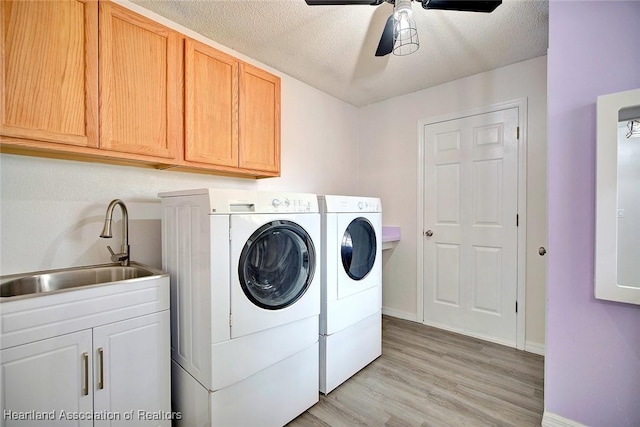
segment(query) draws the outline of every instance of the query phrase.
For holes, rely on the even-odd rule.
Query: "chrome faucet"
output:
[[[123,201],[119,199],[115,199],[109,204],[107,208],[104,226],[100,238],[113,238],[111,228],[113,211],[116,205],[120,205],[122,212],[122,239],[121,252],[116,254],[109,245],[107,248],[111,255],[112,262],[118,262],[123,266],[130,266],[130,249],[128,241],[128,214],[126,206]]]

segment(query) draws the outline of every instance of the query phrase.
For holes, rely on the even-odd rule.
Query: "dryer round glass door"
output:
[[[377,242],[375,231],[371,223],[366,218],[360,217],[353,220],[347,227],[342,239],[341,248],[341,255],[343,267],[350,278],[356,280],[362,280],[372,269],[376,258]]]
[[[283,220],[269,222],[261,227],[252,234],[243,247],[239,261],[238,272],[241,286],[248,299],[258,306],[266,309],[275,310],[289,306],[297,301],[305,293],[312,281],[315,269],[316,259],[315,249],[311,237],[303,228],[294,222]]]

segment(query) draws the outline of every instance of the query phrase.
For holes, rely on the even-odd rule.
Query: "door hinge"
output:
[[[232,314],[229,314],[229,325],[231,328],[232,324]]]
[[[518,303],[516,300],[515,305],[515,312],[518,313]]]
[[[516,227],[520,226],[519,225],[519,214],[516,214]]]
[[[520,138],[520,129],[518,125],[516,133],[516,139],[519,140]]]
[[[229,239],[231,242],[232,238],[232,228],[230,224],[229,229]]]

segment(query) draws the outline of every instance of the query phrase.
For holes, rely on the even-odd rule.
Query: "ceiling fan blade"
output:
[[[446,10],[459,11],[482,12],[489,13],[496,9],[502,2],[501,0],[489,1],[459,0],[421,0],[424,9],[431,9]]]
[[[370,5],[375,6],[381,4],[386,0],[305,0],[308,5],[313,6],[336,5]]]
[[[375,56],[385,56],[392,52],[395,41],[393,28],[394,24],[394,18],[393,13],[387,20],[378,46],[376,51]]]

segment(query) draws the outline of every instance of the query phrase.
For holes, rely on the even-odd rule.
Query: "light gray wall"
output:
[[[401,226],[402,239],[395,248],[383,253],[383,307],[387,313],[415,320],[417,315],[417,240],[422,230],[417,230],[418,142],[418,122],[422,120],[523,98],[528,100],[527,201],[526,320],[526,340],[529,345],[539,350],[545,345],[545,259],[537,254],[538,247],[546,245],[546,66],[546,57],[540,57],[370,105],[362,109],[360,151],[360,193],[381,197],[383,205],[383,224]]]

